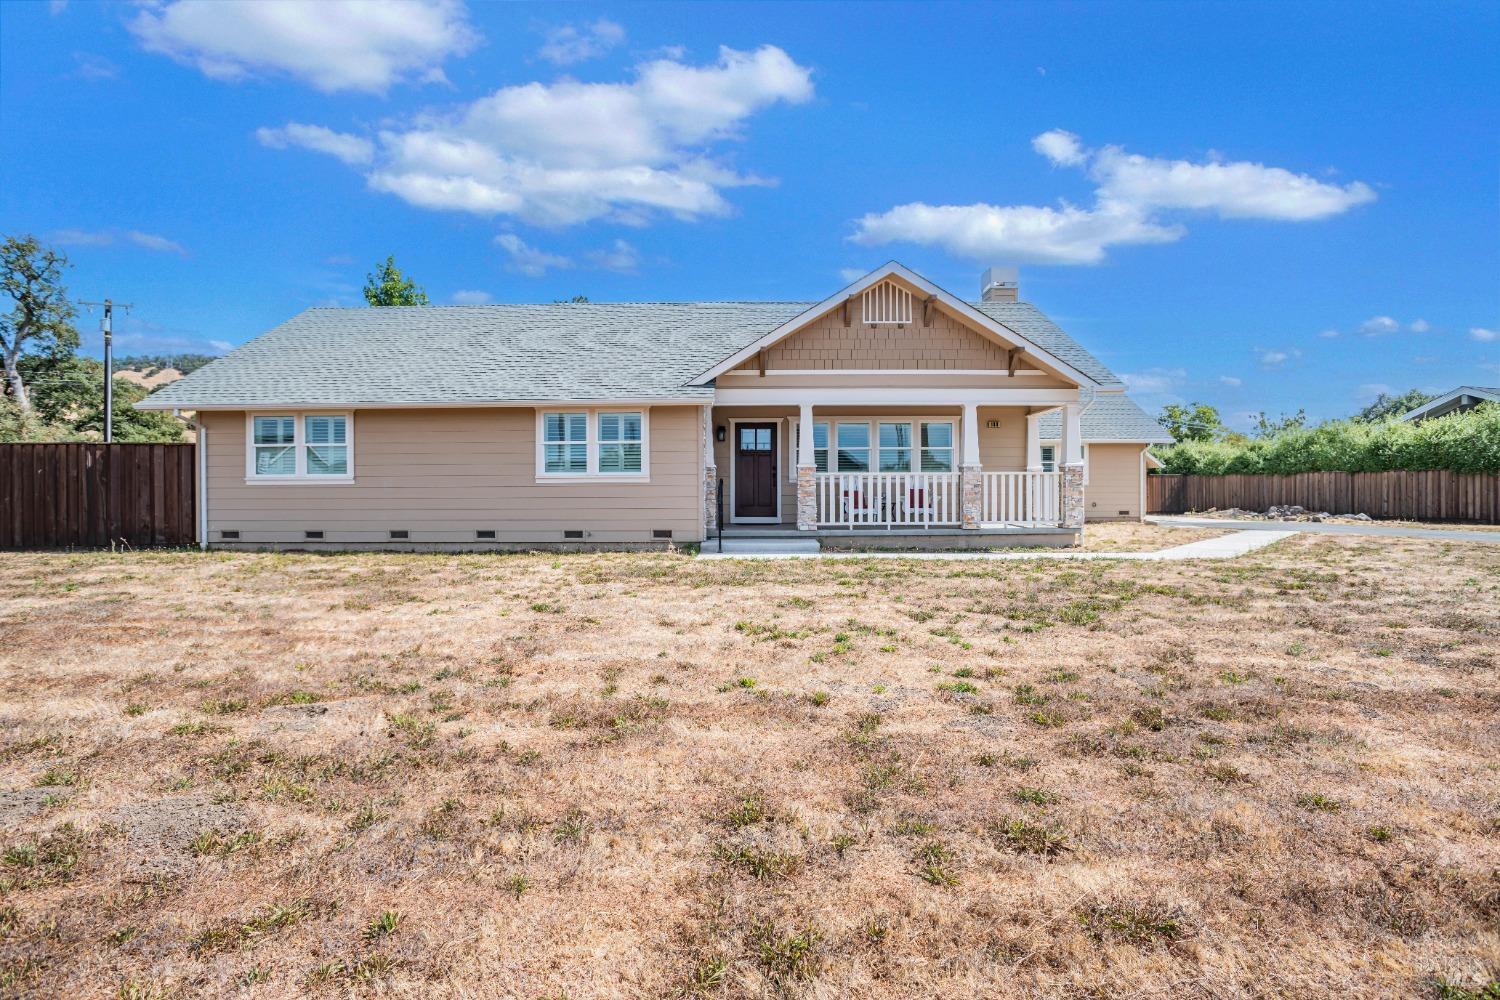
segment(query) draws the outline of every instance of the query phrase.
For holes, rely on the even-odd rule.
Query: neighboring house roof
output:
[[[1161,425],[1129,397],[1123,394],[1101,393],[1084,409],[1080,419],[1081,435],[1084,442],[1172,443],[1173,438]],[[1039,416],[1039,435],[1042,440],[1056,440],[1061,438],[1062,420],[1060,411],[1050,411]]]
[[[1492,387],[1460,386],[1401,416],[1402,420],[1410,421],[1441,416],[1454,411],[1470,409],[1482,402],[1500,402],[1500,388]]]
[[[233,409],[270,406],[453,406],[491,403],[712,401],[713,384],[695,384],[703,375],[820,304],[801,302],[700,302],[696,303],[566,303],[517,305],[312,308],[137,403],[143,409]],[[1121,387],[1121,380],[1029,303],[957,303],[954,307],[974,311],[977,323],[997,323],[1103,387]],[[911,273],[893,263],[871,274]]]

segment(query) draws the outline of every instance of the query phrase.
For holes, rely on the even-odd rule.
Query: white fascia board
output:
[[[149,398],[133,405],[140,410],[244,411],[250,410],[263,411],[290,409],[301,411],[339,411],[385,409],[519,408],[536,408],[640,406],[700,406],[713,402],[707,393],[685,397],[509,400],[394,402],[251,402],[194,404],[181,402],[152,404]]]
[[[715,405],[797,405],[808,403],[817,406],[874,405],[906,406],[975,404],[981,406],[1053,406],[1078,402],[1078,391],[1074,389],[1041,389],[923,388],[884,387],[855,388],[843,387],[769,388],[719,387],[715,396]]]
[[[935,296],[944,306],[976,327],[996,338],[1014,343],[1081,385],[1098,388],[1100,383],[1036,345],[1006,325],[990,318],[956,296],[894,261],[890,261],[791,319],[687,383],[691,385],[703,384],[749,359],[759,351],[783,339],[847,300],[889,277],[899,277],[926,293]]]
[[[1421,406],[1401,415],[1400,420],[1409,421],[1428,414],[1432,411],[1454,402],[1465,396],[1470,396],[1484,400],[1495,401],[1500,401],[1500,396],[1487,388],[1468,386],[1463,386],[1436,398]]]

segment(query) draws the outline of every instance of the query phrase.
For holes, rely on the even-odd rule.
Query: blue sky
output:
[[[1256,410],[1346,415],[1377,391],[1500,383],[1500,6],[1283,4],[563,5],[412,3],[73,3],[0,4],[0,219],[4,233],[33,231],[70,253],[72,294],[134,303],[118,324],[122,351],[214,350],[245,341],[308,305],[359,304],[364,273],[388,252],[439,301],[540,301],[583,293],[596,300],[821,299],[858,272],[893,258],[969,297],[987,264],[1020,264],[1022,291],[1128,380],[1144,405],[1203,399],[1240,425]]]

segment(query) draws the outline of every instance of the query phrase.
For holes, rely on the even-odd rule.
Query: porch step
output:
[[[743,555],[787,555],[816,554],[821,551],[820,542],[815,538],[759,537],[723,537],[722,542],[722,553],[726,555],[736,554]],[[704,544],[704,550],[713,553],[720,551],[717,542],[711,541]]]

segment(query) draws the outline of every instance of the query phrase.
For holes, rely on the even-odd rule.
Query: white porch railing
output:
[[[814,479],[817,519],[819,527],[843,527],[870,526],[891,528],[902,527],[955,526],[962,520],[958,473],[816,473]]]
[[[1061,472],[983,472],[982,477],[981,521],[982,525],[1055,526],[1061,522]]]

